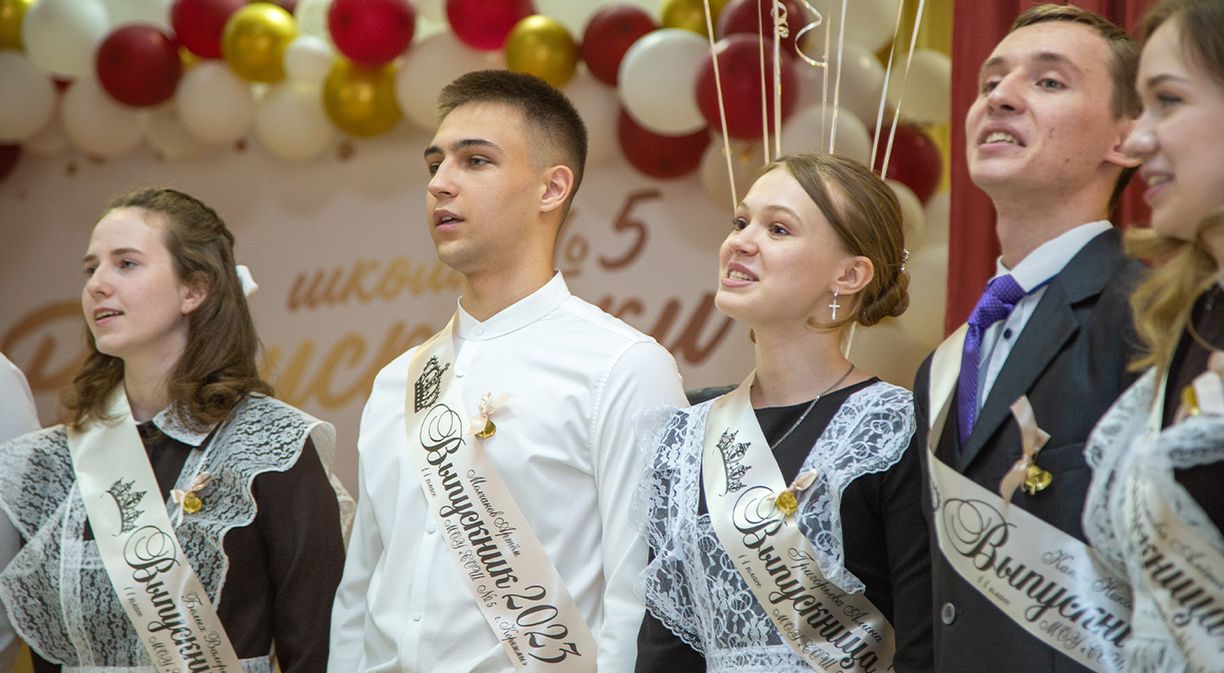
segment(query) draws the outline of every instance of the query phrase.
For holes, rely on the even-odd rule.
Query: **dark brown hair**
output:
[[[456,79],[442,90],[438,103],[440,117],[444,118],[457,108],[468,104],[491,103],[505,105],[518,110],[534,137],[527,145],[546,149],[540,161],[550,165],[563,164],[574,173],[574,183],[565,205],[564,217],[582,181],[588,145],[586,128],[579,113],[564,94],[543,80],[529,74],[500,70],[472,71]]]
[[[148,187],[112,201],[103,214],[126,207],[143,210],[147,223],[161,227],[179,282],[202,285],[206,295],[188,318],[188,341],[167,385],[171,404],[179,420],[199,430],[225,419],[236,405],[249,393],[272,394],[272,387],[260,378],[255,362],[260,345],[236,271],[233,252],[234,238],[216,212],[195,198],[171,189]],[[98,352],[92,333],[86,328],[88,355],[62,399],[75,429],[105,417],[108,394],[123,381],[124,365],[121,359]]]
[[[1138,117],[1143,107],[1135,89],[1140,53],[1139,44],[1121,28],[1100,15],[1073,5],[1046,4],[1032,6],[1020,14],[1010,27],[1008,34],[1021,28],[1047,22],[1060,21],[1080,24],[1089,27],[1104,39],[1113,56],[1109,66],[1112,84],[1111,109],[1115,119]],[[1117,205],[1125,188],[1139,167],[1123,168],[1115,184],[1108,207],[1112,211]]]
[[[1126,237],[1127,251],[1134,256],[1158,262],[1152,272],[1132,295],[1132,307],[1137,330],[1147,351],[1131,365],[1135,370],[1156,366],[1158,377],[1162,377],[1169,367],[1179,340],[1188,323],[1196,299],[1220,278],[1221,270],[1204,241],[1204,233],[1224,226],[1224,214],[1214,213],[1201,223],[1195,240],[1189,242],[1161,236],[1151,229],[1130,229]],[[1172,21],[1179,32],[1179,43],[1188,62],[1195,64],[1224,88],[1224,3],[1219,0],[1163,0],[1150,9],[1143,24],[1143,35],[1145,42],[1163,24]]]
[[[840,329],[855,321],[865,326],[872,326],[884,318],[900,316],[908,306],[909,274],[903,269],[905,252],[902,214],[895,194],[884,181],[858,162],[836,155],[799,154],[781,157],[763,167],[760,176],[781,166],[788,171],[803,188],[828,221],[849,254],[868,258],[873,266],[873,277],[866,287],[854,296],[851,308],[847,315],[831,322],[816,322],[809,318],[809,326],[820,329]]]

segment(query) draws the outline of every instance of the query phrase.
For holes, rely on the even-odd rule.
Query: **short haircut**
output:
[[[1117,119],[1138,117],[1142,111],[1142,105],[1135,87],[1141,50],[1137,42],[1118,26],[1100,15],[1073,5],[1047,4],[1032,6],[1020,14],[1010,27],[1008,34],[1022,28],[1042,23],[1059,21],[1080,24],[1089,27],[1104,39],[1112,54],[1109,70],[1112,82],[1111,108],[1113,116]],[[1139,167],[1123,168],[1117,181],[1109,203],[1110,211],[1115,208],[1125,188]]]
[[[548,164],[564,164],[574,173],[574,185],[565,206],[567,210],[582,181],[588,145],[586,128],[578,111],[564,94],[543,80],[529,74],[500,70],[483,70],[468,73],[456,79],[442,90],[438,103],[440,117],[444,118],[457,108],[465,105],[487,103],[506,105],[519,111],[538,142],[528,143],[533,147],[544,147],[547,154],[540,158]]]

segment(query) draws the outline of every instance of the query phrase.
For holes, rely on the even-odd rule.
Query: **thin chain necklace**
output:
[[[839,386],[849,375],[854,370],[855,366],[852,362],[846,372],[831,385],[815,397],[807,406],[799,417],[779,439],[770,445],[771,452],[791,435],[805,419],[818,401],[824,396]]]

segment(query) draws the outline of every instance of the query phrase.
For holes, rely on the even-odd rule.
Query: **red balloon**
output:
[[[175,0],[170,13],[172,26],[179,40],[190,52],[202,58],[221,58],[221,38],[226,22],[232,14],[247,4],[244,0]]]
[[[10,145],[0,145],[0,182],[8,177],[14,169],[22,153],[21,145],[16,144]]]
[[[106,37],[95,52],[95,67],[99,82],[111,97],[123,104],[136,107],[156,106],[173,96],[182,73],[182,65],[176,44],[170,37],[153,25],[136,23],[122,26]]]
[[[910,124],[900,124],[897,128],[885,177],[906,184],[924,204],[934,193],[939,185],[942,172],[942,159],[938,146],[920,127]],[[889,131],[889,127],[884,127],[879,137],[878,147],[873,167],[878,172],[882,164]]]
[[[695,170],[700,163],[705,149],[710,141],[709,133],[704,129],[692,134],[680,136],[663,136],[640,127],[622,107],[618,124],[618,136],[621,149],[630,164],[639,171],[652,177],[663,178],[679,177]]]
[[[762,100],[761,66],[758,35],[733,34],[718,41],[715,47],[721,80],[729,136],[741,139],[759,139],[763,134],[761,114]],[[721,129],[718,97],[712,57],[707,56],[700,69],[696,83],[699,108],[711,129]],[[781,109],[783,122],[795,108],[797,82],[792,58],[784,53],[780,56],[781,95]],[[773,127],[774,108],[773,91],[773,59],[767,55],[765,61],[767,113],[772,133],[777,131]]]
[[[625,4],[617,4],[603,8],[589,18],[582,40],[581,54],[591,74],[600,81],[613,86],[617,86],[619,67],[625,53],[636,40],[659,27],[649,13],[637,6]]]
[[[365,66],[376,67],[386,64],[404,52],[412,41],[415,27],[415,12],[407,0],[334,0],[329,10],[328,18],[329,32],[337,49],[350,60]]]
[[[536,12],[532,0],[447,0],[446,9],[448,20],[457,38],[474,48],[488,51],[501,49],[510,31],[518,21]]]
[[[733,34],[749,34],[753,36],[761,35],[763,21],[764,33],[768,38],[766,42],[767,53],[772,53],[773,0],[732,0],[719,15],[717,33],[720,38]],[[787,15],[788,36],[781,39],[781,50],[788,55],[794,55],[795,34],[807,23],[805,19],[806,14],[796,0],[783,0]],[[753,12],[755,4],[757,11]]]

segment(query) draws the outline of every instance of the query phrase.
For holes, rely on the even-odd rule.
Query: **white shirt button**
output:
[[[477,335],[482,335],[484,334],[485,330],[483,326],[479,326],[474,329],[474,333]]]
[[[465,370],[461,368],[456,368],[454,373],[457,378],[462,378],[465,374]]]
[[[429,521],[425,527],[426,533],[432,534],[436,532],[437,528],[435,522]]]
[[[411,614],[411,620],[414,622],[420,622],[422,618],[422,614],[418,612]]]

